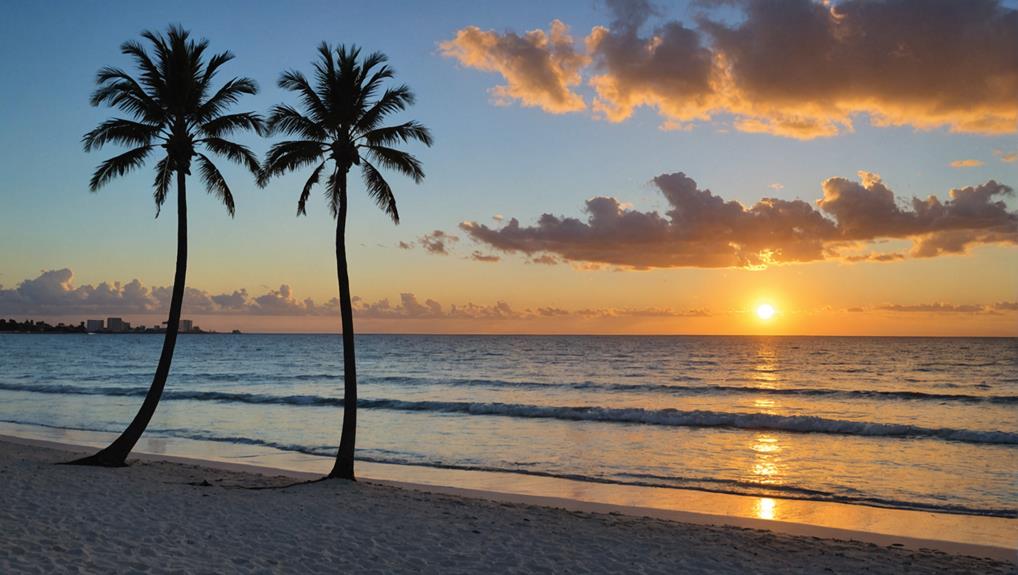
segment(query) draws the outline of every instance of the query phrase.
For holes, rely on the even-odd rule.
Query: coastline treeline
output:
[[[68,325],[61,322],[56,325],[52,325],[44,321],[27,320],[20,322],[14,319],[0,319],[0,332],[29,333],[88,333],[83,321],[78,325]]]

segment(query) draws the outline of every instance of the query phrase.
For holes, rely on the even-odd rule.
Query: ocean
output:
[[[1018,518],[1018,339],[978,338],[529,336],[361,335],[357,338],[360,404],[357,459],[386,464],[509,473],[590,482],[821,501],[982,516]],[[181,335],[165,395],[146,435],[269,448],[331,457],[338,443],[342,390],[341,340],[335,335],[223,335]],[[34,335],[0,334],[0,422],[73,430],[119,432],[133,416],[151,380],[163,338],[157,335]]]

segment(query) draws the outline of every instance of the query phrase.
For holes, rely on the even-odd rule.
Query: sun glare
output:
[[[762,320],[768,320],[772,318],[775,313],[775,309],[772,305],[768,304],[760,304],[756,309],[756,315]]]

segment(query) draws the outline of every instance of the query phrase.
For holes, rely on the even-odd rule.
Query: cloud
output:
[[[910,209],[898,207],[893,193],[874,173],[859,172],[860,183],[841,178],[830,178],[822,184],[824,197],[817,202],[818,206],[837,220],[840,237],[845,240],[866,241],[882,238],[911,238],[914,242],[911,254],[915,257],[930,257],[950,253],[964,253],[971,245],[997,243],[1018,244],[1018,213],[1008,211],[1006,204],[998,198],[1014,194],[1011,188],[991,180],[982,185],[949,190],[949,200],[943,201],[932,195],[925,199],[911,198]]]
[[[958,304],[942,302],[911,304],[887,304],[863,307],[851,307],[843,310],[852,313],[890,312],[895,314],[962,315],[986,315],[997,316],[1007,313],[1018,312],[1018,301],[1014,302],[1000,302],[993,304]]]
[[[659,18],[648,2],[607,2],[614,17],[608,25],[594,26],[584,41],[585,55],[574,52],[571,41],[556,44],[539,30],[523,36],[464,28],[442,48],[467,66],[502,73],[508,84],[495,89],[497,100],[513,99],[554,112],[582,110],[582,96],[575,89],[583,74],[594,93],[593,114],[614,122],[624,121],[642,106],[657,109],[665,129],[690,129],[691,123],[723,116],[738,130],[805,139],[831,136],[854,129],[856,118],[864,115],[875,126],[906,125],[921,129],[945,127],[951,131],[987,134],[1014,133],[1018,126],[1018,12],[996,0],[844,0],[836,3],[807,0],[779,0],[772,2],[737,0],[729,2],[701,2],[710,9],[698,16],[695,25]],[[726,3],[725,22],[712,18],[710,7]],[[741,16],[730,18],[733,6]]]
[[[694,318],[707,317],[711,315],[707,310],[700,309],[690,310],[678,310],[670,308],[589,308],[570,310],[554,307],[541,307],[518,310],[502,300],[490,305],[478,305],[473,303],[445,306],[429,298],[422,304],[413,293],[402,293],[398,304],[392,304],[387,298],[371,303],[361,300],[355,303],[355,312],[358,318],[387,319],[478,320],[531,320],[549,318],[577,318],[577,319],[662,317],[675,318]]]
[[[172,286],[146,287],[137,278],[124,284],[120,282],[102,282],[96,285],[74,286],[72,270],[65,269],[42,271],[38,277],[22,281],[16,288],[6,289],[0,286],[0,314],[55,315],[135,315],[162,314],[168,310],[172,294]],[[310,299],[298,300],[287,284],[256,297],[250,297],[246,289],[235,290],[231,293],[216,294],[190,287],[185,287],[183,308],[186,313],[199,315],[216,314],[309,315],[332,313],[339,308],[334,300],[318,306]]]
[[[884,311],[911,313],[948,313],[952,314],[956,313],[969,314],[986,313],[992,311],[990,307],[981,305],[965,304],[931,303],[933,304],[924,304],[904,305],[896,304],[879,306],[877,309]]]
[[[477,250],[475,250],[471,255],[471,259],[482,262],[491,263],[500,261],[500,257],[496,255],[485,254]]]
[[[965,168],[980,167],[984,165],[984,161],[973,159],[967,159],[963,160],[958,160],[950,162],[949,166],[956,169]]]
[[[773,3],[741,2],[746,18],[734,26],[703,19],[701,24],[723,66],[726,108],[753,123],[752,129],[805,138],[851,130],[853,115],[867,114],[876,125],[909,125],[924,129],[946,126],[952,131],[984,133],[1015,132],[1018,121],[1018,13],[995,0],[965,0],[930,2],[923,0],[848,0],[835,3],[822,3],[809,0],[783,0],[777,7]]]
[[[523,106],[540,108],[544,111],[557,114],[578,111],[587,108],[583,98],[572,89],[581,82],[580,71],[588,59],[577,51],[567,26],[560,21],[554,19],[548,32],[538,29],[519,35],[512,32],[500,33],[471,26],[459,30],[453,39],[440,44],[441,54],[455,59],[467,67],[501,74],[506,83],[490,90],[496,104],[505,105],[512,101],[519,101]]]
[[[595,26],[584,42],[591,57],[594,74],[587,83],[597,92],[593,107],[595,112],[613,122],[625,120],[640,106],[655,106],[661,114],[674,121],[667,124],[668,129],[685,129],[684,122],[708,119],[716,98],[713,78],[715,73],[712,52],[703,44],[701,34],[677,22],[666,22],[648,36],[641,36],[639,30],[653,13],[646,3],[611,2],[610,6],[616,14],[611,27]]]
[[[459,241],[459,237],[455,235],[447,233],[442,230],[436,230],[431,233],[423,235],[419,238],[418,242],[424,249],[430,253],[438,255],[449,255],[448,249],[450,245]]]
[[[22,316],[76,316],[80,318],[107,315],[130,316],[161,315],[167,313],[172,287],[145,287],[137,278],[125,284],[103,282],[97,285],[74,286],[72,270],[66,269],[42,271],[38,277],[24,280],[15,289],[0,288],[0,314]],[[432,299],[420,300],[413,292],[400,293],[398,303],[392,303],[385,298],[370,302],[358,296],[352,297],[355,316],[359,319],[512,320],[529,320],[552,317],[570,317],[584,319],[596,317],[701,317],[708,313],[703,310],[674,310],[670,308],[606,308],[571,310],[549,307],[518,309],[501,300],[489,305],[472,303],[444,305]],[[339,314],[338,300],[333,298],[323,303],[317,303],[309,298],[300,299],[289,285],[283,284],[277,289],[270,289],[266,293],[252,297],[245,288],[217,295],[191,287],[185,289],[184,313],[189,315],[334,316]]]
[[[0,313],[15,313],[24,310],[39,314],[61,313],[65,311],[72,313],[143,313],[162,304],[157,296],[136,279],[125,284],[103,282],[97,285],[73,286],[73,272],[69,269],[43,271],[35,279],[26,279],[13,289],[4,289],[0,285]]]
[[[772,183],[767,186],[768,188],[775,191],[779,191],[783,189],[784,185],[780,183],[776,182]]]
[[[514,217],[497,229],[469,220],[459,225],[476,242],[507,253],[523,253],[532,261],[547,256],[594,266],[603,264],[635,268],[700,267],[760,267],[775,264],[850,257],[883,261],[900,258],[896,255],[842,256],[841,251],[880,239],[912,239],[912,257],[929,257],[949,253],[963,253],[972,245],[988,243],[1018,244],[1018,213],[1008,211],[1000,197],[1012,194],[1012,189],[991,180],[982,185],[951,190],[945,202],[931,195],[924,200],[913,198],[910,207],[900,208],[892,192],[875,173],[859,172],[860,182],[831,177],[822,183],[823,197],[817,203],[818,209],[804,201],[763,198],[750,207],[717,196],[682,173],[664,174],[652,179],[670,207],[664,214],[630,209],[614,197],[598,196],[585,201],[586,219],[544,213],[534,225],[524,226]]]
[[[414,245],[415,245],[414,242],[399,241],[398,243],[398,247],[403,250],[409,250],[413,249]]]
[[[856,255],[848,255],[844,256],[844,260],[851,262],[871,261],[876,262],[888,262],[899,261],[907,258],[906,254],[898,252],[892,253],[868,253]]]
[[[530,263],[542,265],[556,265],[560,263],[559,259],[549,254],[542,254],[537,256],[530,258],[527,263]]]
[[[1014,152],[1007,152],[1003,150],[994,150],[994,155],[999,158],[1002,162],[1007,163],[1013,163],[1018,162],[1018,151]]]

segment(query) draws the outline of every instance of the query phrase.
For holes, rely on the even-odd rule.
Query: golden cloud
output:
[[[466,220],[459,227],[475,241],[505,253],[524,253],[531,261],[548,256],[582,266],[615,266],[633,269],[681,267],[715,268],[724,267],[759,268],[777,264],[833,259],[845,261],[895,261],[907,257],[901,253],[856,255],[852,249],[883,239],[908,239],[913,242],[911,258],[965,253],[970,247],[983,244],[1018,244],[1018,213],[1010,211],[1000,198],[1012,194],[1012,188],[995,182],[951,190],[946,201],[931,195],[925,199],[912,198],[910,207],[901,208],[894,194],[875,173],[860,172],[858,181],[835,177],[822,182],[823,197],[816,202],[817,208],[805,201],[764,198],[748,207],[701,188],[683,173],[662,174],[652,180],[670,207],[664,214],[632,209],[613,197],[599,196],[586,200],[586,219],[544,213],[534,225],[524,226],[515,217],[497,228]]]
[[[944,127],[953,132],[996,134],[1018,132],[1018,12],[994,0],[961,0],[930,2],[919,0],[846,0],[835,4],[802,0],[734,1],[744,13],[738,24],[726,24],[701,15],[696,29],[672,20],[645,31],[654,11],[645,3],[608,3],[616,16],[609,26],[595,26],[584,40],[584,53],[577,52],[563,24],[554,22],[550,36],[539,30],[520,36],[464,27],[453,40],[442,44],[443,52],[467,66],[501,73],[508,83],[495,89],[498,101],[515,100],[556,113],[585,109],[581,95],[573,89],[581,82],[581,70],[590,69],[586,83],[594,90],[593,114],[613,122],[625,121],[638,107],[656,108],[666,129],[688,129],[690,122],[709,120],[719,115],[731,116],[735,129],[803,139],[831,136],[852,130],[855,119],[865,115],[874,126],[909,125],[923,130]]]
[[[520,35],[510,32],[502,34],[472,26],[459,30],[453,39],[439,44],[442,54],[457,60],[466,67],[500,73],[507,83],[491,89],[495,102],[503,105],[515,100],[528,107],[537,107],[547,112],[558,114],[586,109],[584,99],[571,89],[581,82],[580,70],[587,64],[587,57],[575,50],[573,38],[569,34],[568,27],[560,21],[554,20],[548,33],[539,29]]]

